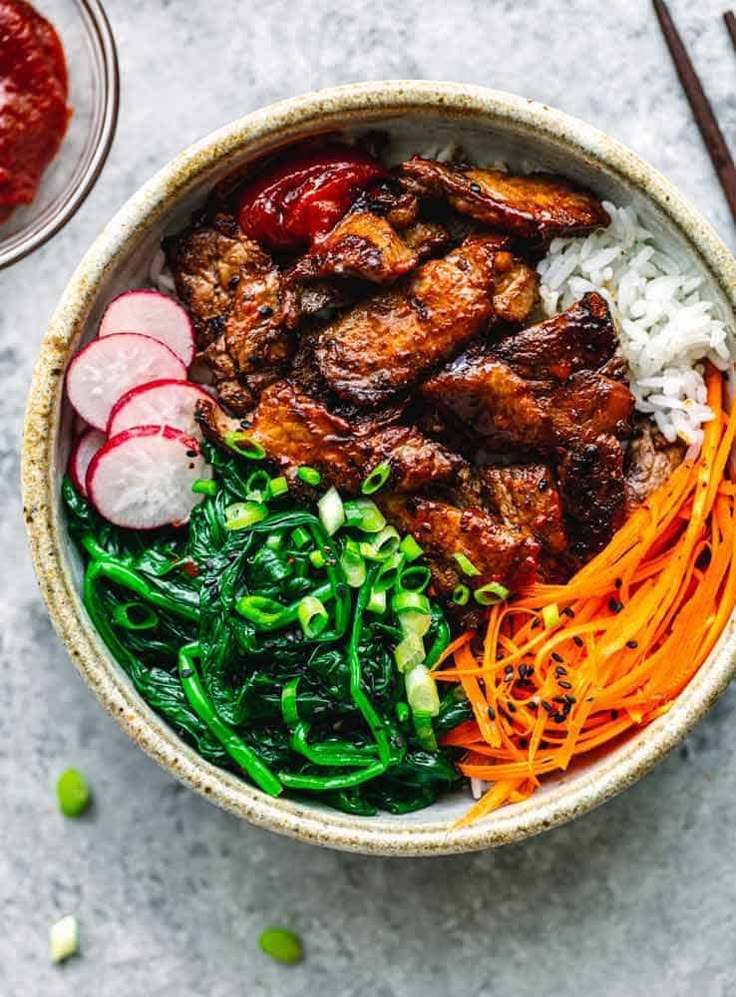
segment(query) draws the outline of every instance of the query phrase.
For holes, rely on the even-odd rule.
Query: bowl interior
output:
[[[30,205],[19,206],[0,228],[0,266],[12,262],[42,243],[70,217],[90,188],[90,171],[101,167],[107,151],[100,146],[111,141],[117,107],[117,81],[110,55],[111,37],[98,0],[45,0],[36,4],[38,11],[53,24],[62,43],[66,57],[69,85],[68,103],[72,109],[64,139],[57,154],[43,174],[36,196]]]
[[[265,151],[319,131],[338,129],[351,134],[377,128],[391,136],[387,157],[394,162],[416,152],[435,154],[452,143],[460,144],[469,159],[479,163],[504,162],[517,169],[536,168],[563,173],[620,205],[633,203],[669,253],[688,268],[701,275],[721,317],[733,323],[733,310],[718,278],[696,246],[698,231],[684,231],[669,215],[665,188],[654,195],[645,169],[639,179],[635,159],[624,170],[606,163],[611,158],[595,147],[606,138],[589,130],[586,142],[576,142],[560,134],[561,129],[539,130],[511,115],[463,111],[439,104],[388,113],[368,104],[359,114],[334,114],[326,126],[324,116],[265,130],[255,143],[245,126],[218,162],[205,158],[203,165],[194,154],[176,180],[176,170],[169,168],[170,186],[161,196],[162,179],[151,181],[156,196],[141,195],[136,206],[136,225],[118,254],[94,261],[96,276],[84,321],[77,320],[72,343],[64,347],[66,360],[83,339],[92,337],[106,303],[123,289],[147,284],[149,267],[162,236],[182,227],[216,181]],[[449,826],[464,813],[471,801],[468,792],[450,794],[427,810],[399,817],[384,814],[374,818],[358,818],[287,800],[272,801],[233,776],[213,768],[180,743],[136,695],[131,684],[98,640],[95,645],[106,672],[106,691],[100,695],[111,710],[111,685],[135,708],[137,739],[161,761],[181,772],[188,782],[212,794],[219,803],[269,827],[340,847],[371,851],[414,853],[460,850],[508,841],[576,815],[635,780],[693,724],[707,707],[677,703],[670,713],[602,755],[590,757],[561,777],[548,779],[532,799],[489,816],[469,830],[449,833]],[[58,505],[59,486],[69,451],[73,416],[57,388],[52,476],[62,560],[78,597],[74,612],[85,616],[79,601],[81,564],[66,535]],[[728,638],[726,634],[706,665],[680,699],[686,700],[694,686],[704,682],[701,699],[713,699],[731,673],[715,682],[706,675]],[[646,757],[648,740],[662,744],[655,757]],[[169,740],[163,752],[160,739]]]

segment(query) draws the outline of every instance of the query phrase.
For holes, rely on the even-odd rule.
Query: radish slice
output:
[[[168,346],[188,367],[193,360],[195,349],[194,331],[191,320],[183,307],[173,299],[156,291],[142,289],[123,292],[109,304],[102,318],[99,328],[99,337],[128,332],[135,332],[149,336]]]
[[[167,425],[197,438],[202,436],[194,415],[196,404],[201,399],[212,401],[211,396],[200,387],[190,382],[166,379],[139,386],[126,393],[117,403],[111,413],[107,431],[110,438],[129,428],[146,425]]]
[[[192,510],[202,499],[203,495],[193,493],[192,486],[195,480],[211,478],[212,470],[202,455],[197,441],[178,430],[167,426],[143,426],[126,430],[111,439],[94,456],[87,473],[87,487],[90,500],[101,515],[115,525],[133,529],[154,529],[171,523],[180,524],[188,520]]]
[[[68,473],[75,487],[83,496],[87,497],[86,482],[87,471],[90,463],[97,452],[106,442],[106,436],[97,429],[86,429],[76,441],[71,452],[68,465]]]
[[[169,348],[151,337],[132,333],[124,333],[91,341],[72,361],[67,372],[66,386],[69,400],[79,415],[95,428],[105,431],[113,407],[124,394],[136,386],[164,378],[182,381],[186,379],[186,366]]]

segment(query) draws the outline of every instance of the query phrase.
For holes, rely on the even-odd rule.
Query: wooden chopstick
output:
[[[655,10],[676,69],[706,147],[729,205],[734,221],[736,221],[736,166],[711,106],[664,0],[653,0]],[[727,21],[730,32],[732,26]]]
[[[736,49],[736,17],[732,11],[727,11],[723,16],[725,24],[730,36],[735,49]]]

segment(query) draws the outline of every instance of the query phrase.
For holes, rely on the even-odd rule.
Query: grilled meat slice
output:
[[[530,380],[550,379],[563,380],[578,371],[599,369],[614,356],[618,343],[618,335],[606,301],[600,294],[591,291],[565,311],[545,321],[502,339],[493,348],[494,357],[511,365],[520,376]]]
[[[297,280],[346,276],[358,278],[377,284],[390,284],[414,268],[418,262],[418,255],[410,249],[385,218],[366,211],[351,211],[319,242],[317,246],[293,265],[286,274],[287,283]]]
[[[450,234],[444,226],[437,222],[419,220],[401,231],[402,240],[417,256],[420,261],[435,255],[442,250],[448,249],[452,241]]]
[[[626,487],[621,443],[614,436],[600,436],[596,439],[579,443],[563,453],[558,472],[561,495],[568,521],[571,538],[571,554],[585,561],[602,549],[624,522],[626,515]]]
[[[567,550],[568,541],[564,525],[562,505],[552,469],[545,464],[527,464],[529,465],[486,466],[479,469],[478,474],[486,501],[490,509],[498,515],[503,523],[509,527],[515,527],[538,540],[543,551],[555,556]]]
[[[270,458],[279,464],[287,475],[293,479],[300,465],[308,465],[319,469],[326,483],[335,483],[344,494],[357,494],[364,479],[376,465],[385,461],[391,465],[390,486],[398,491],[412,491],[430,484],[446,483],[453,480],[462,464],[462,460],[412,427],[395,425],[379,427],[372,421],[352,423],[336,414],[289,382],[281,381],[266,388],[249,419],[248,436],[263,447]],[[226,432],[242,430],[241,424],[225,415],[214,402],[201,401],[197,415],[206,436],[217,443],[223,443]]]
[[[663,484],[684,459],[686,448],[680,441],[669,443],[657,430],[648,418],[642,417],[636,421],[633,438],[630,442],[626,455],[626,482],[629,501],[636,504],[645,501],[647,497]]]
[[[460,572],[453,554],[462,553],[481,571],[473,580],[475,587],[497,581],[512,591],[533,580],[536,572],[539,547],[538,542],[520,530],[506,526],[489,513],[479,508],[462,509],[450,503],[412,495],[408,496],[394,493],[379,493],[376,500],[387,519],[401,531],[411,533],[422,547],[432,572],[434,583],[441,597],[448,597],[458,583],[468,580]]]
[[[415,195],[405,190],[395,181],[385,181],[374,185],[363,191],[353,205],[353,211],[366,211],[385,218],[392,227],[397,230],[402,230],[412,225],[417,221],[419,213],[419,200]]]
[[[514,325],[523,325],[535,309],[539,299],[539,279],[537,273],[525,262],[507,253],[498,253],[496,259],[496,281],[493,301],[495,310],[499,319]]]
[[[479,333],[494,315],[493,302],[494,258],[499,242],[492,237],[471,237],[446,257],[425,263],[399,285],[360,304],[319,331],[315,352],[316,362],[327,383],[338,396],[360,406],[376,405],[409,388],[425,373]]]
[[[564,179],[548,174],[539,173],[519,176],[496,170],[447,164],[415,156],[400,166],[402,182],[407,190],[419,196],[446,197],[455,209],[491,226],[524,238],[550,239],[556,236],[581,234],[609,224],[610,218],[598,199]]]
[[[204,349],[224,333],[226,319],[229,313],[239,281],[241,268],[248,265],[253,259],[260,259],[262,252],[258,244],[244,235],[233,216],[219,212],[210,224],[191,227],[164,241],[163,248],[174,279],[178,296],[189,312],[193,322],[199,349]]]

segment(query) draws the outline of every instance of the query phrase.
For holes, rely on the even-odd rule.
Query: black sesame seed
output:
[[[558,683],[558,684],[561,688],[568,689],[572,689],[573,685],[569,681],[560,679]]]
[[[482,192],[482,188],[478,183],[472,182],[469,186],[470,191],[475,194],[479,194]]]
[[[573,641],[577,647],[584,647],[584,642],[580,636],[576,635],[573,637]]]
[[[493,707],[488,707],[487,714],[488,712],[488,716],[492,721],[496,719],[496,713]]]
[[[621,612],[623,608],[623,603],[612,597],[609,601],[609,608],[612,612],[617,613]]]
[[[565,713],[558,712],[551,714],[551,718],[555,723],[560,724],[564,722],[566,718],[564,714]]]
[[[189,678],[195,674],[193,669],[189,668],[185,668],[180,670],[180,678]]]
[[[548,488],[549,484],[548,480],[546,478],[542,478],[538,483],[538,491],[543,492]]]
[[[273,315],[273,308],[267,305],[262,305],[258,308],[258,312],[260,316],[265,318],[269,317]]]
[[[249,420],[245,419],[241,419],[239,423],[240,428],[244,430],[251,428],[252,424]]]
[[[615,720],[618,716],[618,711],[614,709],[613,708],[610,712],[611,718]]]
[[[540,622],[539,618],[536,618],[532,621],[531,625],[531,629],[537,629],[541,624],[541,620]]]
[[[235,290],[240,282],[240,275],[235,275],[231,277],[228,283],[228,288],[231,290]]]
[[[619,589],[623,586],[623,582],[621,578],[616,578],[614,583],[616,588]]]
[[[540,702],[542,707],[547,713],[551,712],[553,708],[552,707],[550,703],[544,700]]]
[[[186,456],[191,459],[196,458],[198,455],[197,451],[189,450],[187,451],[186,452]]]
[[[562,614],[567,616],[570,618],[574,618],[575,614],[574,610],[570,607],[566,607],[561,610]]]
[[[526,749],[528,746],[528,742],[526,738],[521,738],[519,742],[519,744],[522,749]]]
[[[630,649],[636,649],[638,646],[638,642],[635,640],[630,640],[626,642],[626,647]]]
[[[558,665],[555,670],[555,677],[559,678],[567,674],[567,670],[561,665]]]
[[[563,657],[557,652],[552,652],[551,656],[553,660],[560,663],[564,661]]]
[[[509,701],[507,703],[507,708],[510,713],[515,713],[516,711],[516,707],[513,702]]]

